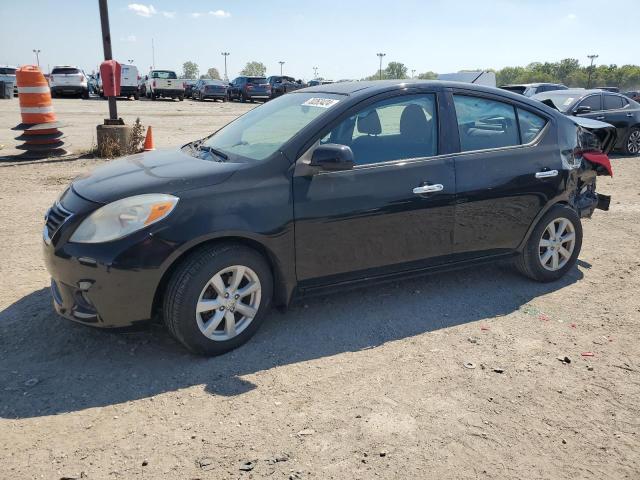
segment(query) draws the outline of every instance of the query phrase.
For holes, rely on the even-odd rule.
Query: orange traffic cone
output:
[[[155,150],[153,139],[152,128],[153,127],[149,126],[146,135],[144,143],[144,151],[151,151]]]

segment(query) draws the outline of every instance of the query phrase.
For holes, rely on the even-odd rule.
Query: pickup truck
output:
[[[183,80],[179,80],[175,72],[168,70],[152,70],[145,78],[145,94],[147,98],[154,100],[161,97],[166,98],[178,99],[183,102],[185,94]]]

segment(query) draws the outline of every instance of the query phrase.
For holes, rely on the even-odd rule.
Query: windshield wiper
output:
[[[225,161],[228,160],[228,155],[212,147],[203,145],[198,145],[196,148],[207,152],[225,160]]]

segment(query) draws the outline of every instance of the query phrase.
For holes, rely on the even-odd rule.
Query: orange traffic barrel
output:
[[[56,117],[53,109],[49,85],[38,66],[28,65],[19,68],[16,72],[16,76],[22,120],[23,124],[39,124],[56,122]]]

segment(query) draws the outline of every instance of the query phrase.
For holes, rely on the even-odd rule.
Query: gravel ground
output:
[[[159,327],[137,333],[117,334],[89,329],[58,318],[51,307],[47,274],[41,258],[42,214],[69,180],[102,162],[88,158],[19,163],[0,160],[0,245],[0,467],[0,479],[129,478],[219,479],[254,478],[311,479],[429,478],[488,479],[640,479],[640,336],[638,326],[640,315],[640,158],[614,158],[615,178],[599,180],[599,191],[613,195],[612,209],[584,222],[585,239],[579,265],[560,282],[542,285],[522,278],[506,265],[476,268],[298,301],[285,313],[273,312],[251,342],[222,357],[208,359],[190,356]],[[170,146],[204,135],[248,109],[251,105],[121,101],[121,115],[129,122],[139,116],[145,125],[152,124],[158,146]],[[76,152],[91,148],[95,125],[106,115],[106,102],[55,99],[54,105]],[[12,127],[19,122],[16,101],[0,102],[0,154],[15,154]]]

